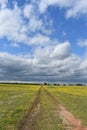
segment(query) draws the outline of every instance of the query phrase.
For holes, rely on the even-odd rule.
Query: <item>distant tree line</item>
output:
[[[21,83],[15,82],[10,83],[12,82],[0,82],[0,84],[18,84],[22,85],[20,84],[25,85],[46,85],[51,86],[49,85],[54,86],[86,86],[87,84],[80,83],[74,84],[69,84],[63,83],[65,84],[61,83],[46,83],[48,82],[40,83],[23,83],[19,82]]]

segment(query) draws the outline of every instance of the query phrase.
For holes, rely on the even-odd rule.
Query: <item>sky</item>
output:
[[[4,81],[9,82],[13,81],[16,82],[48,82],[81,83],[87,83],[87,1],[85,0],[0,0],[0,81]]]

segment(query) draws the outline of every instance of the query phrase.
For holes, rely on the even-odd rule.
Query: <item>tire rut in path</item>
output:
[[[81,121],[81,120],[75,118],[75,116],[69,112],[69,111],[65,109],[66,108],[62,106],[58,101],[49,91],[44,88],[43,88],[48,96],[49,96],[54,103],[57,107],[58,108],[56,112],[57,115],[58,113],[61,119],[62,119],[65,124],[69,125],[72,130],[87,130],[87,127],[83,126],[82,122]]]
[[[40,88],[37,93],[36,96],[36,97],[30,109],[29,110],[29,111],[22,121],[18,129],[19,130],[32,130],[34,123],[34,118],[36,117],[40,110],[40,94],[41,88]]]

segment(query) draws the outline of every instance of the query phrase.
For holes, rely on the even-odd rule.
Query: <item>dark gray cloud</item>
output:
[[[28,58],[25,56],[16,55],[12,55],[7,53],[0,53],[0,81],[27,81],[31,82],[34,81],[42,82],[40,81],[57,82],[86,82],[87,76],[87,60],[84,59],[84,60],[81,59],[77,56],[71,53],[69,47],[70,49],[70,44],[65,42],[66,43],[62,43],[59,45],[60,47],[60,51],[62,48],[66,50],[61,52],[63,56],[65,53],[65,57],[64,58],[61,56],[57,56],[58,54],[58,52],[55,53],[57,53],[56,58],[52,56],[57,46],[55,45],[54,49],[48,49],[51,47],[45,48],[44,49],[45,54],[44,52],[41,56],[38,52],[38,48],[35,52],[35,54],[33,58]],[[41,52],[42,48],[39,48],[39,52]],[[67,52],[68,55],[66,55],[66,52]],[[66,46],[67,44],[67,48]]]

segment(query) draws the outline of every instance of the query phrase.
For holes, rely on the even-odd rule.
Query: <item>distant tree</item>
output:
[[[44,81],[44,85],[47,85],[46,81],[45,83]]]
[[[76,86],[83,86],[83,84],[77,83]]]
[[[55,83],[52,85],[56,86],[58,84]]]

